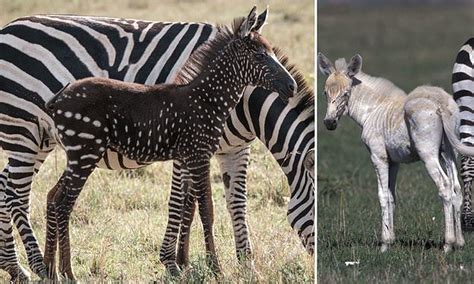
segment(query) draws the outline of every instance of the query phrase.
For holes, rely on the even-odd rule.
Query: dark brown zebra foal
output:
[[[149,86],[101,78],[91,78],[78,81],[66,87],[46,104],[55,122],[57,137],[67,154],[67,168],[54,188],[48,193],[46,243],[44,260],[51,278],[56,278],[55,257],[58,241],[61,274],[70,279],[74,279],[70,261],[69,218],[75,202],[85,183],[108,147],[113,149],[130,159],[145,163],[175,159],[181,163],[188,174],[188,188],[183,210],[181,230],[187,232],[183,225],[191,223],[196,198],[203,227],[208,261],[215,272],[220,271],[213,239],[213,205],[210,192],[209,173],[210,158],[217,149],[219,139],[230,111],[235,107],[247,85],[260,86],[279,93],[286,99],[296,94],[296,82],[276,58],[268,41],[259,34],[264,22],[256,14],[255,6],[248,17],[234,20],[233,29],[221,25],[215,38],[194,52],[178,76],[175,84],[164,84]],[[175,253],[162,261],[169,272],[175,274],[179,272]]]

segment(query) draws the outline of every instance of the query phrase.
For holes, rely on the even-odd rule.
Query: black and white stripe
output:
[[[125,81],[149,84],[161,83],[171,81],[192,52],[204,42],[214,37],[216,27],[208,24],[196,23],[169,23],[94,17],[45,15],[21,18],[12,22],[0,30],[0,145],[8,158],[8,163],[0,180],[0,190],[5,191],[4,199],[0,199],[0,230],[2,234],[0,252],[0,268],[16,272],[21,277],[26,274],[18,262],[13,240],[11,218],[19,230],[27,252],[29,265],[36,274],[45,275],[41,252],[29,221],[29,195],[32,177],[56,143],[50,133],[52,120],[44,111],[44,103],[69,82],[91,76],[112,78]],[[266,118],[263,111],[256,109],[249,112],[248,100],[243,99],[238,106],[242,111],[231,113],[232,124],[228,124],[221,145],[219,159],[230,161],[235,158],[235,151],[243,153],[258,132],[253,135],[247,117],[256,113],[262,113],[259,117]],[[264,136],[277,135],[278,139],[269,140],[269,145],[276,146],[272,149],[287,175],[293,192],[307,192],[306,186],[308,182],[304,170],[296,168],[301,165],[300,158],[289,159],[291,155],[302,156],[290,147],[278,146],[274,141],[285,141],[284,136],[291,133],[282,115],[282,121],[271,130],[272,125],[265,126]],[[229,176],[229,196],[239,196],[238,206],[245,207],[245,173],[226,171]],[[108,150],[106,156],[98,165],[111,169],[124,169],[141,167],[139,163],[127,159]],[[314,211],[314,191],[309,199],[303,194],[295,194],[294,198],[305,198],[313,207],[310,215],[300,209],[289,211],[301,216],[306,214],[309,218],[296,219],[312,226],[302,226],[313,231]],[[237,252],[248,239],[247,234],[240,234],[236,239]],[[263,89],[248,89],[246,96],[262,94]],[[304,146],[314,147],[314,141],[303,140]],[[233,215],[234,225],[242,223],[240,218]],[[286,143],[294,146],[296,139],[290,137]],[[270,114],[273,108],[268,108],[268,117],[277,117]],[[233,230],[241,233],[240,225]],[[298,208],[296,203],[290,207]],[[239,216],[246,213],[241,210]],[[7,176],[8,170],[13,173]]]
[[[453,70],[452,79],[453,93],[454,97],[460,108],[460,123],[459,132],[462,143],[470,146],[474,146],[474,66],[474,38],[470,38],[461,48],[457,55]],[[461,160],[461,168],[460,173],[463,183],[463,197],[462,224],[465,229],[474,229],[474,222],[471,204],[471,186],[474,176],[474,158],[463,156]]]

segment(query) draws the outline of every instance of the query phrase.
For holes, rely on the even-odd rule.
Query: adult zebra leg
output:
[[[12,218],[20,235],[25,248],[28,261],[28,263],[32,271],[42,278],[47,277],[47,271],[43,262],[43,258],[41,250],[30,221],[30,202],[31,186],[33,178],[38,171],[44,160],[51,150],[39,152],[36,156],[36,161],[33,163],[25,162],[12,158],[9,164],[11,165],[10,169],[9,184],[7,192],[8,197],[11,201]]]
[[[20,264],[18,260],[13,234],[13,225],[11,219],[11,211],[7,205],[6,195],[6,191],[9,173],[8,169],[9,165],[7,164],[5,168],[0,175],[0,268],[8,272],[11,278],[10,282],[24,282],[29,281],[30,275]]]
[[[464,230],[474,230],[474,220],[472,212],[472,193],[471,189],[472,185],[472,181],[474,177],[474,158],[466,156],[461,156],[461,167],[460,174],[462,179],[463,185],[463,201],[461,217],[462,226]]]
[[[253,267],[252,247],[250,242],[247,215],[247,190],[246,186],[247,182],[247,172],[250,154],[250,148],[249,146],[242,149],[238,149],[232,152],[215,155],[219,163],[225,190],[227,209],[231,217],[233,225],[234,237],[236,252],[237,257],[240,263],[244,262],[252,267]]]

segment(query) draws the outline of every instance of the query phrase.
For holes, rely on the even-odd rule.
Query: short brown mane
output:
[[[217,25],[217,29],[216,36],[212,39],[204,43],[196,49],[188,59],[174,81],[175,84],[182,85],[190,83],[192,81],[207,68],[211,61],[220,56],[222,49],[233,40],[236,39],[237,32],[245,19],[244,17],[240,17],[233,20],[232,28],[226,25]]]

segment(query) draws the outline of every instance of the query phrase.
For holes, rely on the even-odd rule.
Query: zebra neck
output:
[[[197,113],[201,113],[201,116],[208,117],[211,119],[216,119],[222,123],[222,127],[223,129],[224,123],[229,116],[231,112],[236,106],[242,96],[244,88],[247,85],[241,77],[243,76],[236,73],[236,68],[230,68],[223,70],[218,69],[219,64],[215,64],[216,66],[209,66],[210,70],[206,73],[199,76],[187,87],[190,88],[188,99],[190,109],[193,109]]]
[[[246,120],[248,123],[248,130],[262,142],[272,154],[281,167],[284,173],[290,178],[293,168],[293,163],[297,163],[303,159],[304,155],[309,149],[314,148],[314,112],[305,110],[303,105],[299,105],[295,102],[286,103],[279,99],[278,95],[262,88],[256,88],[252,90],[250,95],[245,95],[243,99],[243,109]]]
[[[382,118],[387,117],[387,113],[390,112],[398,116],[403,115],[403,106],[407,96],[405,92],[397,87],[387,80],[379,77],[374,77],[360,72],[356,77],[362,82],[353,88],[347,107],[347,115],[354,120],[360,127],[364,127],[365,124],[369,117],[372,119],[377,117]]]
[[[379,108],[377,107],[384,104],[385,98],[366,86],[362,84],[354,88],[347,104],[347,115],[355,122],[361,127],[363,127],[367,119],[371,114]]]

